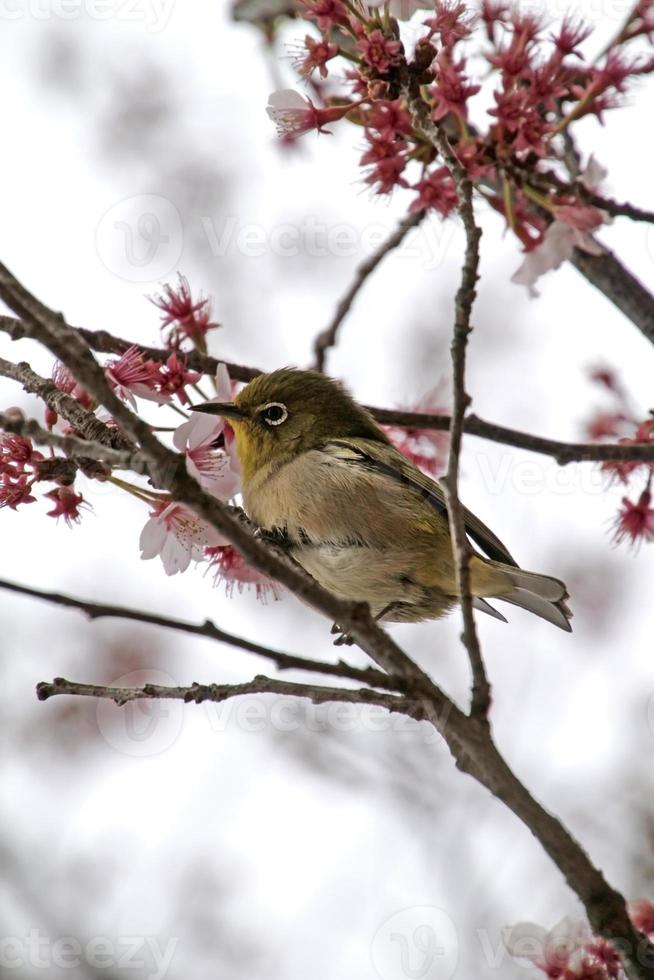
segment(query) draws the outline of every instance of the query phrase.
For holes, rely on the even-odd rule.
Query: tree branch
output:
[[[196,682],[187,687],[176,687],[147,684],[139,688],[124,688],[80,683],[56,677],[51,683],[41,681],[37,686],[38,699],[44,701],[54,696],[67,694],[113,700],[119,706],[135,700],[160,699],[182,700],[187,703],[222,702],[230,698],[253,694],[271,694],[307,698],[315,704],[331,702],[343,702],[357,704],[375,704],[396,712],[407,713],[407,703],[405,697],[363,688],[356,689],[323,687],[303,683],[282,681],[258,674],[252,681],[234,685],[200,684]]]
[[[473,186],[464,167],[460,164],[443,128],[436,126],[425,118],[420,104],[413,100],[412,109],[445,160],[456,186],[458,201],[458,210],[466,235],[466,247],[460,282],[455,299],[455,315],[451,351],[453,387],[453,405],[447,473],[441,481],[446,501],[455,566],[457,587],[462,609],[463,625],[462,641],[467,651],[472,673],[471,715],[486,717],[490,707],[491,691],[482,656],[473,612],[470,571],[471,549],[466,532],[464,510],[459,498],[459,466],[465,414],[471,402],[465,386],[466,357],[468,337],[472,330],[471,315],[476,293],[480,255],[478,250],[482,231],[475,221],[473,202]]]
[[[337,305],[334,315],[327,328],[316,337],[314,344],[314,369],[320,372],[324,371],[327,351],[335,345],[339,328],[349,312],[356,298],[368,279],[387,255],[401,244],[412,229],[418,226],[425,216],[426,211],[407,215],[402,220],[397,229],[358,267],[352,283]]]
[[[86,410],[76,399],[57,388],[51,380],[43,378],[34,372],[27,362],[16,363],[0,358],[0,375],[19,382],[28,393],[36,395],[59,415],[66,419],[76,431],[92,442],[100,443],[116,449],[128,449],[133,451],[133,445],[118,430],[110,428],[91,412]]]
[[[612,252],[608,251],[601,255],[593,255],[576,248],[570,260],[577,270],[593,285],[599,290],[626,316],[633,322],[650,341],[654,343],[654,297],[643,285],[619,260]]]
[[[197,624],[160,615],[110,604],[84,600],[64,594],[39,589],[0,579],[0,589],[40,599],[58,606],[75,609],[85,614],[89,619],[116,618],[157,626],[200,637],[238,648],[270,660],[281,670],[298,669],[331,676],[336,676],[371,686],[395,691],[400,689],[399,682],[383,672],[371,667],[360,669],[341,661],[333,664],[281,652],[226,632],[219,628],[210,620]]]
[[[572,462],[633,461],[654,462],[654,444],[627,445],[566,442],[539,436],[484,420],[470,413],[464,420],[464,432],[484,439],[549,456],[562,466]],[[442,414],[420,413],[397,409],[390,409],[366,406],[380,424],[449,432],[452,417]],[[61,396],[73,402],[72,409],[80,409],[79,403],[60,392],[48,380],[38,377],[25,362],[18,365],[0,359],[0,373],[20,381],[17,368],[33,381],[24,386],[26,390],[38,394],[57,410],[55,399]],[[197,352],[190,352],[189,366],[203,374],[214,374],[219,364],[224,362],[235,379],[247,381],[262,373],[259,369],[232,364]],[[71,327],[95,350],[101,352],[112,351],[119,354],[134,343],[104,332]],[[0,317],[0,327],[18,339],[27,335],[20,320],[10,317]],[[170,355],[168,350],[138,346],[149,357],[162,361]],[[85,417],[103,426],[90,412]],[[72,420],[63,409],[59,413],[74,425]],[[83,420],[75,428],[82,432],[85,424]],[[110,437],[117,439],[116,430],[109,429]],[[38,379],[44,393],[37,389],[34,379]],[[3,321],[9,324],[11,329],[7,330]]]
[[[28,437],[38,444],[57,448],[72,458],[87,458],[100,461],[123,470],[129,470],[144,476],[147,472],[147,463],[140,453],[114,449],[102,443],[84,439],[71,435],[62,435],[56,432],[44,429],[36,420],[23,418],[0,412],[0,430]]]

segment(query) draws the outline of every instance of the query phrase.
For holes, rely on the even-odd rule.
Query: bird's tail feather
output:
[[[568,597],[566,586],[561,580],[500,563],[494,563],[495,567],[499,567],[509,579],[513,586],[512,591],[494,597],[527,610],[566,631],[571,632],[570,621],[572,614],[565,601]]]

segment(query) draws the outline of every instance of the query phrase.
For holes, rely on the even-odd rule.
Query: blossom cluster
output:
[[[293,61],[301,80],[311,87],[311,99],[290,88],[272,93],[267,110],[285,142],[309,132],[328,133],[327,126],[346,119],[362,129],[365,145],[360,160],[364,181],[377,194],[386,195],[398,189],[413,193],[409,211],[434,211],[444,219],[456,208],[457,194],[448,169],[425,129],[424,118],[444,131],[478,192],[504,219],[527,253],[513,280],[532,289],[538,278],[570,257],[575,247],[597,255],[602,249],[593,235],[607,218],[596,193],[604,174],[591,157],[584,167],[570,164],[569,136],[580,119],[592,116],[602,122],[607,111],[622,104],[630,83],[654,70],[654,0],[637,2],[620,31],[598,57],[588,58],[584,50],[593,28],[569,14],[556,24],[548,24],[543,15],[500,0],[482,0],[478,8],[457,0],[368,0],[298,0],[296,23],[305,21],[304,38],[295,45]],[[411,52],[404,47],[402,23],[411,18],[411,31],[419,31]]]
[[[566,917],[548,931],[536,923],[524,922],[506,928],[503,933],[503,941],[509,953],[517,960],[524,961],[537,968],[548,980],[627,980],[617,950],[607,939],[593,935],[586,920]],[[628,910],[633,925],[651,940],[654,936],[654,904],[645,898],[629,904]]]
[[[634,494],[633,498],[625,496],[614,522],[614,539],[617,544],[624,542],[636,546],[643,542],[654,542],[654,511],[651,488],[654,471],[654,463],[633,461],[624,462],[616,461],[601,464],[602,469],[612,483],[618,483],[628,488]],[[609,396],[611,408],[598,410],[586,424],[586,433],[592,441],[617,441],[618,445],[630,446],[647,444],[654,445],[654,413],[643,420],[630,403],[628,396],[614,371],[609,368],[596,368],[591,373],[591,377]]]

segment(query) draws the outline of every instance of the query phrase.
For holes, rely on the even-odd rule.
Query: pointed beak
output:
[[[227,403],[207,402],[203,404],[189,406],[192,411],[221,416],[232,419],[243,419],[247,417],[247,412],[240,408],[235,403]]]

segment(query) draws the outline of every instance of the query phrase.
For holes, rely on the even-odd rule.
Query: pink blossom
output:
[[[185,359],[179,356],[175,349],[170,355],[164,365],[160,365],[156,381],[157,390],[164,399],[176,395],[181,403],[185,405],[189,403],[189,398],[185,390],[185,386],[197,383],[201,377],[200,373],[187,370]]]
[[[232,594],[235,584],[240,592],[245,587],[254,586],[257,598],[265,602],[270,594],[277,601],[280,597],[281,587],[271,578],[248,564],[242,554],[233,546],[229,545],[205,548],[205,555],[209,560],[209,566],[215,573],[214,581],[216,585],[224,581],[227,594]]]
[[[443,217],[447,217],[457,206],[458,197],[455,185],[447,167],[440,167],[430,173],[412,187],[419,192],[419,196],[410,204],[409,211],[413,212],[434,209]]]
[[[588,439],[592,441],[597,441],[617,436],[623,428],[627,419],[621,412],[597,412],[585,425],[585,429]]]
[[[389,137],[375,136],[372,132],[366,132],[366,137],[369,143],[369,148],[362,156],[359,161],[362,166],[370,168],[364,181],[374,187],[377,193],[382,194],[390,193],[396,186],[408,187],[406,180],[401,176],[407,164],[407,160],[404,154],[408,148],[405,142]]]
[[[588,190],[593,191],[597,190],[607,176],[608,172],[595,158],[593,154],[591,154],[586,165],[581,174],[579,180]]]
[[[384,36],[381,30],[376,29],[362,36],[357,42],[355,46],[366,65],[379,75],[387,74],[390,68],[400,63],[402,57],[403,47],[400,41]]]
[[[292,89],[271,92],[266,110],[269,117],[275,124],[277,128],[278,136],[296,138],[315,129],[319,133],[329,133],[323,127],[328,123],[339,120],[359,103],[348,103],[344,105],[321,108],[316,107],[310,99],[302,97],[298,92]]]
[[[440,477],[446,469],[449,447],[449,434],[445,431],[422,429],[414,429],[410,427],[392,426],[384,428],[396,448],[418,467],[433,477]],[[441,381],[424,395],[419,401],[406,409],[413,412],[435,414],[448,414],[451,407],[447,382]]]
[[[530,961],[551,980],[562,980],[573,955],[582,951],[591,939],[590,930],[586,921],[565,917],[549,931],[534,923],[523,922],[503,930],[503,941],[508,951],[513,957]]]
[[[74,377],[66,367],[59,362],[56,362],[52,372],[52,380],[55,386],[60,390],[75,397],[85,408],[90,408],[93,401],[91,397],[78,383]],[[56,413],[52,413],[55,415],[55,423],[56,421]]]
[[[462,119],[467,119],[467,100],[481,89],[479,85],[470,83],[465,73],[465,61],[462,59],[457,62],[453,61],[449,50],[445,47],[438,56],[434,64],[435,76],[435,84],[430,90],[434,99],[433,119],[438,122],[450,112]]]
[[[549,36],[562,56],[575,55],[581,57],[577,47],[593,33],[593,27],[576,18],[572,15],[568,13],[563,19],[557,33]]]
[[[173,443],[178,450],[185,453],[187,470],[207,492],[224,501],[234,496],[240,489],[240,471],[233,441],[226,438],[225,423],[221,416],[195,412],[188,421],[178,427],[173,437]],[[231,400],[233,390],[225,364],[221,364],[218,368],[216,379],[216,397],[209,401],[222,402]],[[223,442],[225,451],[216,447]]]
[[[393,101],[383,100],[377,100],[365,111],[364,120],[367,129],[376,130],[383,140],[391,140],[397,135],[408,135],[412,133],[413,129],[412,123],[404,101],[399,98]]]
[[[7,507],[15,511],[20,504],[22,504],[34,502],[36,498],[30,493],[34,482],[25,472],[15,477],[8,472],[0,472],[0,508]]]
[[[71,528],[73,523],[79,523],[81,519],[80,508],[83,506],[88,506],[83,499],[82,494],[77,494],[72,488],[62,486],[54,489],[43,495],[54,503],[53,509],[47,512],[47,515],[56,518],[63,517],[66,524]]]
[[[0,439],[0,469],[12,463],[22,470],[26,467],[43,459],[43,454],[35,450],[30,439],[17,434],[1,434]]]
[[[646,899],[640,899],[629,903],[628,909],[630,917],[635,927],[644,933],[649,935],[654,934],[654,903]]]
[[[293,63],[300,76],[307,80],[316,69],[322,79],[326,78],[328,73],[327,62],[339,54],[339,48],[337,44],[331,43],[325,39],[317,40],[307,35],[300,53],[294,58]]]
[[[636,504],[625,497],[622,501],[622,506],[614,522],[614,541],[616,545],[626,540],[630,545],[637,547],[642,541],[649,542],[654,540],[654,510],[651,506],[651,494],[648,486],[641,494]]]
[[[573,203],[555,206],[554,211],[556,220],[564,222],[581,232],[590,232],[595,230],[603,224],[604,220],[604,215],[595,207],[577,201]]]
[[[199,561],[203,560],[205,548],[223,545],[228,543],[217,531],[199,517],[189,508],[165,498],[153,506],[150,518],[143,527],[140,537],[141,558],[146,561],[160,556],[166,575],[173,575],[186,570],[192,560]]]
[[[116,360],[111,362],[104,368],[108,380],[117,395],[129,403],[135,411],[136,407],[135,395],[159,402],[163,400],[154,389],[159,377],[159,366],[151,360],[146,360],[143,354],[136,345],[132,345]]]
[[[348,23],[348,12],[342,0],[300,0],[304,10],[304,15],[310,19],[315,21],[321,31],[328,32],[335,26],[344,25]]]
[[[561,264],[572,256],[575,247],[593,255],[602,255],[604,250],[591,234],[578,230],[566,221],[554,220],[547,228],[540,243],[527,254],[521,265],[511,278],[512,282],[527,286],[532,297],[538,295],[534,287],[538,279],[547,272],[559,268]]]
[[[469,36],[471,32],[472,24],[469,13],[470,5],[456,0],[435,0],[435,15],[423,23],[430,28],[430,34],[437,33],[444,48],[450,48],[459,41]]]
[[[151,302],[164,312],[161,327],[166,345],[170,349],[176,350],[184,340],[190,340],[193,345],[201,350],[206,350],[206,336],[209,330],[220,328],[220,324],[211,320],[211,305],[209,299],[200,297],[197,301],[193,300],[188,280],[179,273],[177,286],[164,285],[162,295],[150,297]]]

